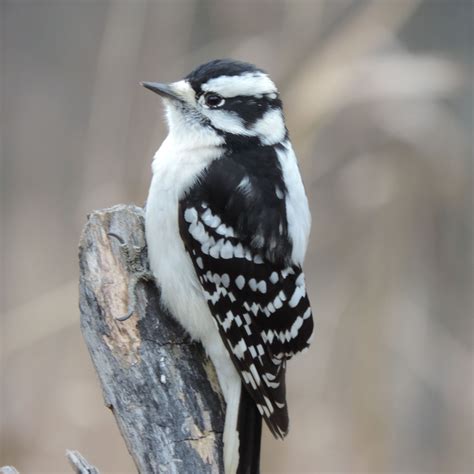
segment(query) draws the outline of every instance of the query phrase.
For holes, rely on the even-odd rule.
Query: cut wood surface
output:
[[[159,291],[152,281],[139,281],[136,288],[136,302],[132,315],[123,322],[117,319],[127,314],[129,302],[128,286],[138,273],[148,270],[144,230],[144,214],[140,207],[119,205],[109,209],[93,212],[89,217],[81,238],[79,255],[80,265],[80,307],[82,332],[101,383],[105,403],[113,413],[130,452],[140,473],[223,473],[222,442],[224,403],[213,366],[200,344],[191,341],[181,326],[175,321],[161,304]]]

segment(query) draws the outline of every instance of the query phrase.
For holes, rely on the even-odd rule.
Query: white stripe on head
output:
[[[222,131],[229,133],[238,135],[251,136],[255,136],[255,133],[253,131],[246,128],[242,118],[234,112],[222,110],[202,109],[201,113],[209,119],[213,126]]]
[[[210,91],[215,92],[224,97],[233,97],[241,95],[246,96],[270,94],[273,93],[277,93],[277,89],[274,83],[267,75],[261,72],[250,72],[235,76],[222,76],[211,79],[201,86],[202,90],[207,92]]]
[[[258,137],[264,145],[273,145],[282,141],[286,134],[285,124],[282,113],[280,109],[272,109],[267,112],[249,128],[247,128],[242,118],[237,114],[231,111],[210,109],[211,110],[204,109],[200,112],[208,118],[214,127],[225,132],[238,135],[253,137]]]

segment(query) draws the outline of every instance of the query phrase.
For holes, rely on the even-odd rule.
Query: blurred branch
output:
[[[89,463],[78,451],[72,450],[66,450],[66,457],[76,473],[77,474],[100,474],[100,471],[94,466]],[[10,466],[4,466],[0,468],[0,474],[21,474],[14,467]]]
[[[140,472],[204,472],[215,473],[222,472],[222,453],[223,403],[214,369],[200,345],[189,340],[180,326],[161,306],[159,293],[153,282],[138,282],[132,317],[124,321],[117,320],[128,312],[128,286],[139,268],[148,269],[143,225],[143,210],[134,206],[116,206],[110,209],[94,212],[89,218],[80,241],[80,306],[82,331],[102,386],[105,403],[112,410],[128,448]],[[132,267],[130,257],[135,254]]]
[[[0,474],[19,474],[19,473],[14,467],[10,466],[4,466],[0,468]]]
[[[76,474],[101,474],[96,467],[89,464],[85,458],[77,451],[67,450],[66,452],[66,456],[68,460],[75,470]]]
[[[285,101],[288,105],[287,114],[289,121],[298,119],[298,123],[303,124],[298,129],[296,139],[303,139],[314,126],[322,117],[326,117],[339,106],[342,95],[353,79],[347,68],[341,69],[341,64],[354,64],[361,58],[365,56],[381,45],[399,29],[414,12],[420,3],[420,0],[401,0],[394,2],[374,0],[363,7],[359,12],[348,19],[345,24],[339,27],[320,52],[318,49],[312,57],[308,57],[303,69],[294,74],[295,80],[288,88]]]
[[[83,209],[91,209],[94,205],[92,199],[104,200],[121,194],[125,180],[125,166],[117,166],[118,160],[126,160],[125,149],[132,104],[132,95],[123,93],[133,84],[137,86],[134,75],[137,66],[149,2],[137,2],[109,2],[103,36],[98,47],[97,64],[94,88],[92,94],[88,129],[84,142],[83,167],[83,182],[86,187],[78,207],[79,213]]]

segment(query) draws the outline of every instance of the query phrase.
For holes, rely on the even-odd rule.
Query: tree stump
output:
[[[142,209],[135,206],[118,205],[112,208],[93,212],[89,217],[80,240],[80,307],[82,332],[101,383],[106,406],[112,410],[128,448],[140,473],[223,473],[222,442],[224,403],[214,368],[200,344],[191,341],[183,329],[160,303],[160,293],[154,282],[139,281],[136,288],[136,302],[133,314],[125,321],[117,320],[128,312],[128,286],[139,266],[148,269],[144,231],[144,214]],[[127,256],[126,249],[136,253],[132,266]]]

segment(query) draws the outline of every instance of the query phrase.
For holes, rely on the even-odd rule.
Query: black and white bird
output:
[[[141,84],[164,98],[169,133],[154,157],[153,176],[146,207],[145,229],[151,270],[160,288],[163,301],[192,338],[201,341],[215,367],[227,407],[224,434],[224,461],[226,474],[259,472],[261,421],[262,417],[275,437],[282,438],[287,434],[289,423],[285,384],[286,361],[309,345],[313,329],[312,314],[306,291],[302,266],[308,242],[311,220],[306,194],[285,124],[281,101],[276,86],[264,71],[248,63],[226,59],[212,61],[197,68],[182,80],[169,84],[146,82]]]

